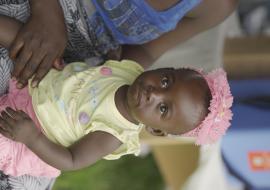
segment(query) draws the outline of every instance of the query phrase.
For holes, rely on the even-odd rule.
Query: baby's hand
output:
[[[31,119],[25,112],[17,110],[16,111],[11,108],[8,107],[6,110],[1,112],[0,121],[0,133],[4,136],[15,141],[17,141],[25,144],[28,146],[35,142],[37,139],[40,133],[40,131],[36,128],[34,123]]]

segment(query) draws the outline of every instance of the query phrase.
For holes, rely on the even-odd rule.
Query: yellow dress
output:
[[[33,108],[46,136],[54,142],[65,146],[69,146],[90,132],[99,131],[107,132],[113,135],[123,143],[117,150],[103,158],[108,159],[117,159],[123,155],[128,154],[138,154],[140,149],[139,138],[139,133],[142,127],[141,125],[135,125],[124,118],[118,111],[115,104],[114,98],[116,90],[121,86],[132,83],[138,75],[143,72],[143,68],[135,62],[127,60],[119,61],[107,61],[103,66],[97,67],[90,67],[84,63],[77,62],[67,65],[62,72],[54,70],[50,71],[40,84],[38,88],[29,88],[30,95],[32,96]]]

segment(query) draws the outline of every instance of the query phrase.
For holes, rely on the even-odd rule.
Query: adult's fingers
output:
[[[9,56],[14,62],[17,57],[19,53],[23,47],[25,43],[23,39],[19,36],[18,36],[13,42],[9,50]]]
[[[37,71],[33,79],[31,86],[33,87],[37,87],[39,83],[49,71],[51,68],[53,62],[56,56],[50,56],[49,55],[45,56],[45,57],[37,70]]]
[[[27,84],[28,80],[34,75],[45,56],[45,52],[43,51],[37,51],[39,52],[34,52],[30,60],[25,66],[23,70],[21,72],[19,78],[18,76],[19,84],[20,82],[23,86]]]
[[[24,46],[18,57],[15,61],[15,66],[13,71],[12,74],[14,77],[18,78],[20,74],[24,68],[26,64],[30,59],[32,57],[32,53],[33,53],[28,47]]]
[[[65,63],[64,62],[61,58],[57,58],[53,63],[53,67],[56,69],[60,71],[63,70],[64,66],[65,68]]]

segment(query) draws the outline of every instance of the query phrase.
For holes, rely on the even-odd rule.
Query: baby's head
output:
[[[217,140],[225,131],[229,126],[232,115],[229,109],[232,103],[232,99],[225,73],[222,69],[218,70],[206,75],[199,71],[191,69],[183,69],[163,68],[144,72],[138,77],[130,87],[128,91],[128,106],[133,117],[139,122],[145,125],[148,131],[155,135],[163,135],[192,136],[197,138],[196,141],[197,144],[208,144]]]

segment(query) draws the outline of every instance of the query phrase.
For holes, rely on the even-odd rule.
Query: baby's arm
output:
[[[90,133],[69,147],[67,148],[52,142],[44,135],[41,132],[34,141],[30,144],[26,144],[33,152],[45,162],[54,167],[60,170],[64,171],[75,170],[83,168],[91,165],[105,156],[111,153],[118,148],[122,144],[119,140],[110,134],[103,132],[99,131],[97,132]]]
[[[24,143],[28,148],[32,150],[35,154],[45,162],[54,167],[58,169],[63,171],[74,170],[82,168],[90,165],[101,159],[103,157],[111,153],[119,147],[121,143],[117,138],[108,133],[99,131],[97,132],[90,133],[75,143],[71,146],[67,148],[52,142],[43,134],[38,131],[34,123],[29,116],[25,113],[21,111],[16,111],[10,108],[6,108],[6,112],[2,112],[0,118],[0,133],[6,137],[16,141]]]
[[[7,48],[5,49],[9,49],[9,48],[14,40],[16,36],[22,25],[23,24],[19,21],[10,17],[4,16],[5,15],[0,15],[0,44],[1,46]]]
[[[71,169],[73,170],[82,168],[91,165],[105,156],[112,153],[113,152],[122,145],[121,141],[112,135],[108,133],[100,131],[96,131],[98,132],[94,132],[90,133],[68,148],[72,156],[72,165]]]

